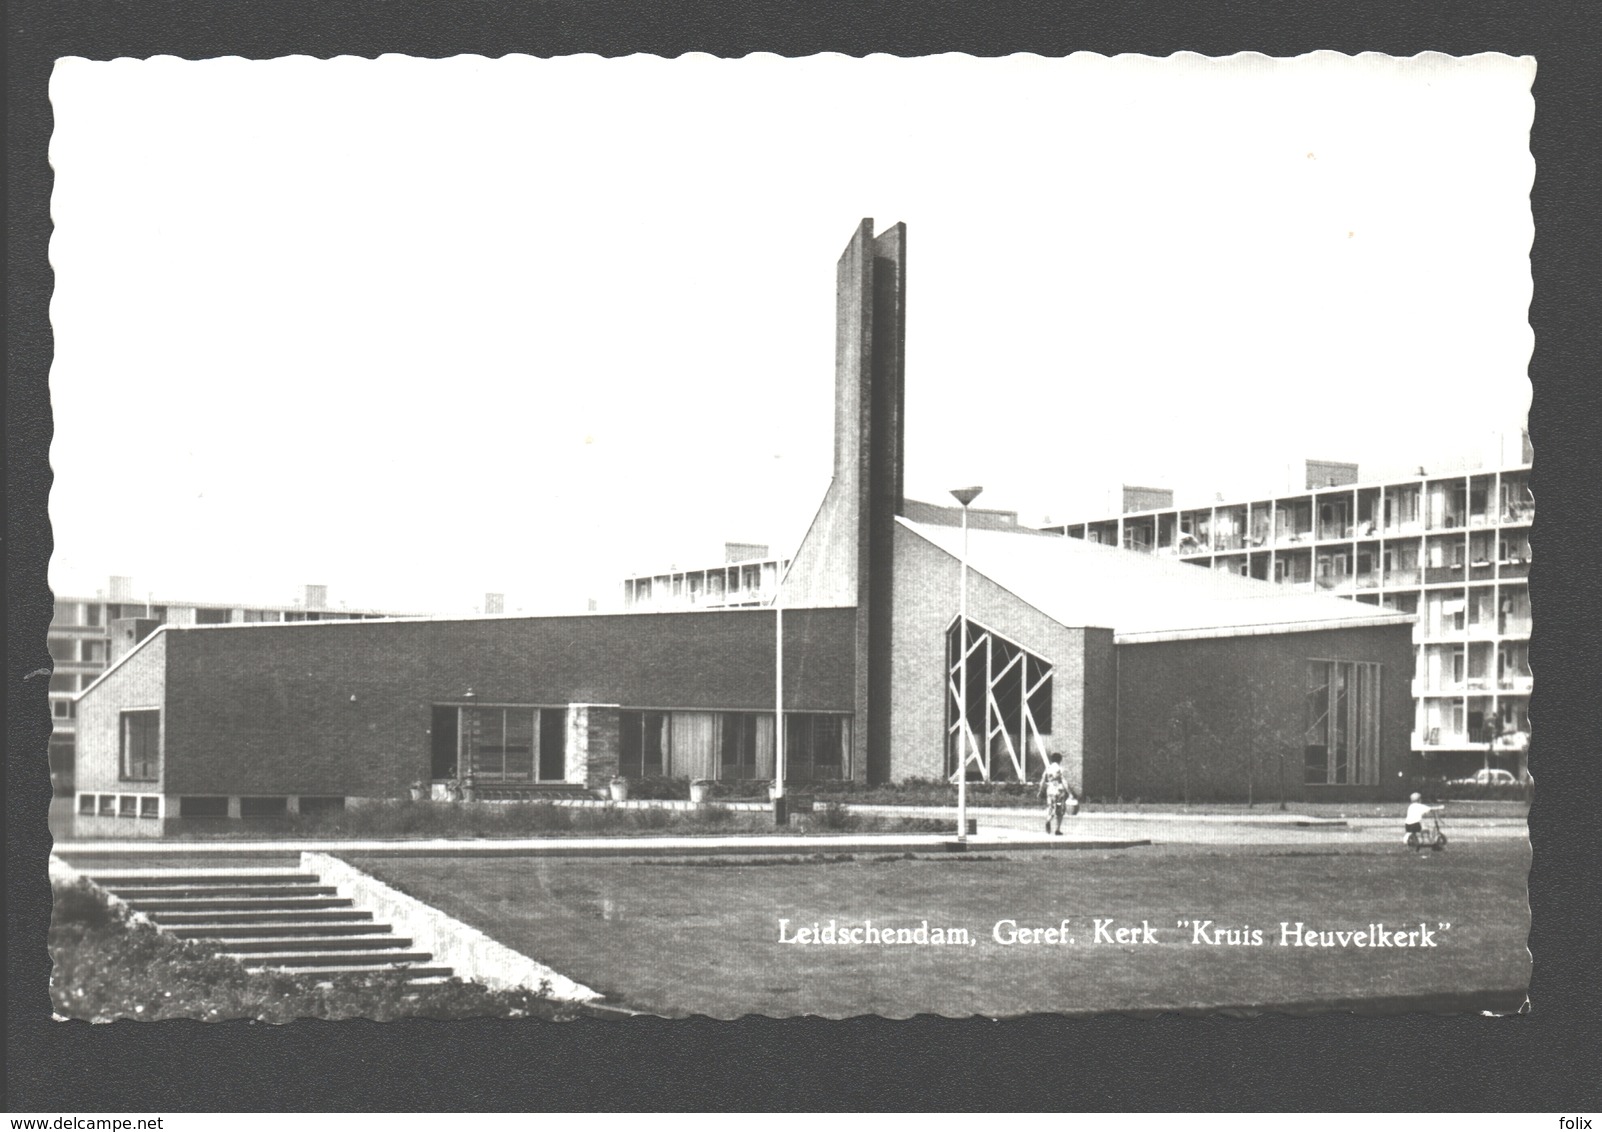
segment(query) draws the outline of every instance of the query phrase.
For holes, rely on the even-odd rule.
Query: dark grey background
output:
[[[6,1107],[10,1112],[481,1109],[979,1109],[1593,1111],[1602,1095],[1598,898],[1599,710],[1596,532],[1602,253],[1596,220],[1602,47],[1593,3],[1392,0],[1337,5],[1162,2],[811,3],[790,11],[738,1],[682,3],[651,0],[431,4],[412,0],[277,0],[231,5],[173,0],[16,0],[8,7],[7,740],[8,989]],[[977,55],[1259,50],[1279,57],[1313,50],[1532,54],[1537,57],[1535,150],[1534,483],[1543,521],[1536,524],[1534,698],[1533,1013],[1523,1017],[1033,1019],[678,1022],[303,1023],[292,1026],[52,1022],[47,994],[46,680],[23,676],[46,667],[49,448],[49,74],[55,57],[361,55],[712,53],[716,55],[963,51]],[[879,121],[840,128],[893,129]]]

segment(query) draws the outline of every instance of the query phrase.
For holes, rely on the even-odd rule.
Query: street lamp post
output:
[[[967,709],[968,627],[967,596],[968,585],[969,525],[968,506],[982,493],[982,486],[953,489],[952,494],[962,506],[962,527],[963,539],[959,593],[959,696],[958,737],[959,757],[958,780],[958,845],[965,848],[968,828],[966,794],[966,782],[969,757]]]
[[[772,798],[775,826],[788,825],[787,799],[785,793],[785,734],[783,708],[783,647],[782,580],[774,598],[776,642],[775,668],[775,778]]]
[[[772,796],[775,826],[788,825],[788,805],[785,789],[786,764],[785,727],[783,701],[783,596],[789,570],[794,564],[793,556],[788,564],[781,557],[778,562],[782,568],[776,567],[776,583],[773,600],[775,615],[775,778]]]

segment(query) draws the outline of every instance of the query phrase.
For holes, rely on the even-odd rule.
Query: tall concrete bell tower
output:
[[[838,262],[833,477],[815,519],[795,557],[783,595],[786,606],[854,606],[857,610],[856,651],[856,719],[853,766],[872,782],[889,779],[889,691],[894,519],[903,510],[904,370],[906,286],[906,228],[899,222],[875,237],[873,219],[863,219]]]

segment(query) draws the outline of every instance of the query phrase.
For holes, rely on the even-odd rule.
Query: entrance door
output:
[[[435,780],[451,779],[457,777],[459,742],[459,709],[454,706],[437,706],[432,707],[431,722],[431,778]]]
[[[541,782],[564,781],[566,776],[565,763],[565,723],[566,711],[562,709],[544,709],[539,711],[538,777]]]

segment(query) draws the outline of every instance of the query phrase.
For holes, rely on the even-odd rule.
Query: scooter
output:
[[[1439,812],[1431,811],[1429,826],[1419,832],[1408,832],[1406,840],[1407,847],[1415,849],[1428,848],[1435,852],[1444,849],[1447,843],[1447,837],[1443,830]]]

